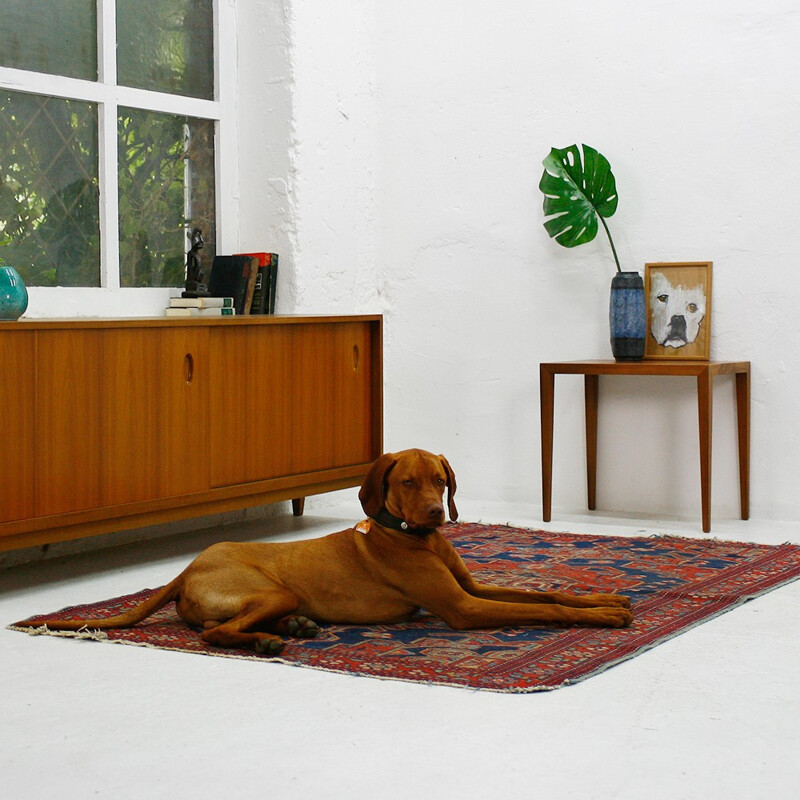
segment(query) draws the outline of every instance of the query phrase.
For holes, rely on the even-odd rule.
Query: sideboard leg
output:
[[[292,499],[292,508],[294,516],[302,516],[304,512],[305,497],[301,497]]]

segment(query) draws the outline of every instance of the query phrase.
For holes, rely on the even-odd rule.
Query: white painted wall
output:
[[[290,187],[294,179],[292,168],[293,132],[290,8],[288,3],[260,0],[239,3],[237,13],[238,95],[238,184],[239,188],[238,249],[243,252],[276,252],[282,255],[280,297],[281,307],[285,310],[294,307],[297,288],[292,266],[295,245],[296,217]]]
[[[609,355],[606,302],[614,265],[605,240],[567,251],[550,241],[541,225],[540,162],[550,148],[584,140],[606,154],[615,170],[621,201],[611,225],[624,267],[642,270],[645,261],[714,260],[712,358],[753,361],[752,513],[763,518],[800,520],[796,481],[800,465],[795,401],[800,393],[796,279],[800,198],[791,191],[800,177],[795,143],[800,106],[793,78],[800,72],[800,10],[789,0],[734,0],[549,4],[517,0],[491,4],[469,0],[409,0],[405,3],[304,1],[293,4],[291,20],[294,108],[295,275],[295,311],[380,311],[386,315],[386,448],[421,446],[447,453],[459,476],[461,498],[540,503],[538,362]],[[691,379],[619,379],[602,381],[599,502],[602,509],[697,515],[700,506],[695,399]],[[581,379],[558,378],[554,508],[578,512],[584,507]],[[712,514],[735,517],[738,504],[731,380],[719,380],[716,393]]]

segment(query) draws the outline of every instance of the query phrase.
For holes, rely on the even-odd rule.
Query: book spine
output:
[[[255,285],[257,280],[259,268],[259,259],[256,257],[251,257],[250,272],[248,280],[243,312],[242,313],[248,314],[252,313],[253,298],[255,290]]]
[[[277,253],[272,253],[270,261],[269,294],[268,293],[267,313],[271,314],[275,314],[275,304],[277,284],[277,277],[278,263],[279,257]]]
[[[201,297],[193,298],[171,297],[169,301],[169,306],[175,308],[233,308],[234,304],[232,297]]]
[[[264,299],[265,301],[264,286],[265,268],[260,266],[257,273],[256,280],[250,312],[252,314],[264,314]]]

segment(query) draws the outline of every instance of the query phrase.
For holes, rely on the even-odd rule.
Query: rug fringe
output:
[[[44,635],[80,639],[99,641],[109,641],[108,634],[103,631],[97,630],[92,630],[85,626],[77,631],[61,631],[51,630],[47,625],[43,625],[36,627],[29,627],[14,625],[10,625],[5,629],[22,632],[32,636]]]

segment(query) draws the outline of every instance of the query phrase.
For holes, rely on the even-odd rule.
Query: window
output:
[[[4,0],[0,44],[0,257],[15,266],[29,286],[175,287],[182,284],[191,228],[201,228],[205,244],[204,258],[210,260],[216,251],[220,129],[224,116],[219,97],[219,15],[232,13],[214,0]]]

